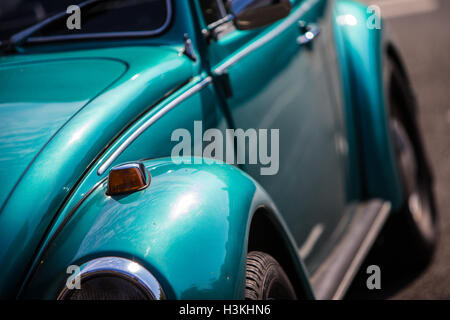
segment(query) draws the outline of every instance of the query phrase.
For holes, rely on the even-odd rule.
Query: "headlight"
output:
[[[92,260],[81,266],[79,275],[81,284],[81,289],[70,289],[64,287],[57,300],[156,300],[165,299],[164,293],[159,283],[153,275],[146,269],[136,262],[126,259],[118,257],[104,257]]]

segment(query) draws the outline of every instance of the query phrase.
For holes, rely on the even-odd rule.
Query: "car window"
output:
[[[161,29],[166,25],[170,17],[170,0],[104,0],[86,9],[81,9],[81,28],[69,30],[66,24],[66,18],[42,30],[34,36],[73,35],[88,34],[92,34],[152,31]],[[63,11],[65,12],[69,6],[79,4],[86,1],[84,0],[0,0],[0,40],[5,40],[10,38],[13,34],[56,14]]]
[[[206,24],[208,25],[226,16],[227,12],[226,13],[225,5],[223,0],[200,0],[200,3],[205,21]]]

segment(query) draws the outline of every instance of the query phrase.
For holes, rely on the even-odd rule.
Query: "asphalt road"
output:
[[[382,289],[370,291],[360,283],[364,283],[369,275],[357,275],[356,282],[349,291],[348,298],[353,299],[367,298],[398,299],[450,299],[450,0],[366,0],[367,4],[376,4],[380,6],[382,16],[386,19],[389,29],[393,33],[407,67],[419,104],[419,124],[422,130],[429,158],[432,164],[435,177],[435,191],[439,213],[439,222],[440,240],[433,260],[427,268],[419,273],[415,272],[410,272],[407,268],[397,273],[394,279],[383,280],[383,270],[381,270]]]

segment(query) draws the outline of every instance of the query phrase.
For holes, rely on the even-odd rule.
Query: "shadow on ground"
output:
[[[379,300],[390,299],[394,297],[399,293],[408,288],[414,280],[420,278],[429,268],[433,263],[434,259],[424,266],[417,265],[410,263],[408,259],[401,255],[395,255],[395,252],[386,256],[386,246],[390,245],[384,242],[383,233],[374,247],[366,258],[347,293],[344,299],[351,300]],[[369,289],[367,283],[368,279],[374,274],[373,271],[368,271],[368,266],[375,265],[380,268],[380,279],[381,289]],[[369,280],[370,283],[374,282]]]

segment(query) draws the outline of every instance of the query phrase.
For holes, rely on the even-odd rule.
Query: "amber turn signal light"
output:
[[[137,191],[142,190],[149,186],[151,177],[148,171],[142,163],[137,162],[135,163],[128,163],[116,166],[112,168],[109,174],[107,193],[109,195],[115,195],[132,193]]]

